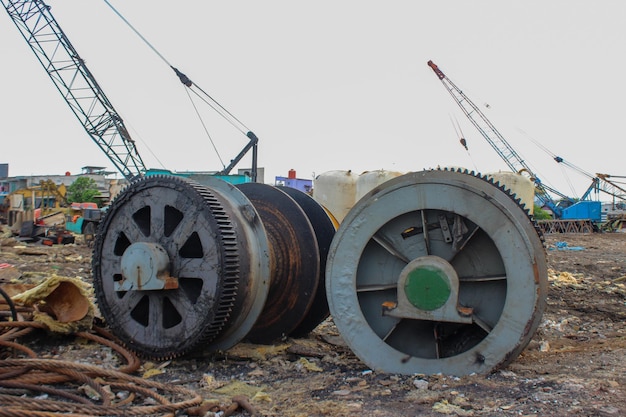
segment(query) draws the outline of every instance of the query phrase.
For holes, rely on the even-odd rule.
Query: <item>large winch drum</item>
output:
[[[330,315],[341,335],[356,355],[372,369],[399,374],[440,373],[457,375],[490,372],[512,361],[528,344],[538,326],[546,304],[547,270],[543,241],[530,214],[516,196],[492,178],[458,170],[430,170],[395,176],[361,197],[339,225],[327,209],[306,194],[294,189],[251,183],[234,186],[219,179],[209,179],[203,185],[173,176],[151,176],[133,182],[116,198],[101,223],[95,242],[93,261],[94,285],[100,311],[115,334],[132,349],[145,356],[160,359],[175,357],[194,350],[223,351],[244,340],[257,343],[271,343],[290,337],[304,337]]]

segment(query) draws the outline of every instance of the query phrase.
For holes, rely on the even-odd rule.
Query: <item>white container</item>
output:
[[[362,197],[376,187],[396,177],[403,175],[401,172],[384,170],[376,170],[374,171],[366,171],[359,176],[356,182],[356,194],[355,201],[359,201]]]
[[[340,224],[349,211],[354,205],[356,201],[355,197],[356,193],[356,183],[358,176],[350,170],[336,170],[325,172],[317,176],[314,181],[313,194],[314,199],[331,213]]]
[[[486,176],[493,179],[495,183],[498,182],[506,188],[520,200],[521,204],[523,204],[530,214],[533,214],[534,207],[535,187],[533,181],[529,178],[523,175],[512,172],[504,171],[487,173]]]

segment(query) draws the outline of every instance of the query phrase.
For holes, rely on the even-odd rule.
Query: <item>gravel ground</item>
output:
[[[260,414],[270,416],[436,416],[442,415],[473,416],[539,415],[546,416],[626,416],[626,286],[626,233],[547,235],[546,244],[550,275],[548,306],[541,325],[527,349],[510,365],[489,375],[458,377],[443,375],[423,375],[403,376],[373,372],[357,358],[343,342],[331,319],[324,322],[306,339],[289,339],[271,347],[241,343],[224,354],[209,357],[195,356],[158,363],[143,361],[137,375],[194,390],[204,398],[229,405],[234,395],[246,395]],[[25,245],[6,236],[0,242],[0,264],[7,263],[26,281],[35,281],[55,273],[90,280],[91,251],[85,244],[45,246],[34,244]],[[28,338],[28,343],[42,358],[58,358],[110,367],[117,365],[118,359],[108,348],[71,337],[41,337],[42,333]],[[248,412],[239,409],[234,415],[247,416]],[[11,278],[5,270],[3,279]]]

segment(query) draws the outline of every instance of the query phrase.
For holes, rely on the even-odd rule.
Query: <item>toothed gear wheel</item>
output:
[[[170,176],[151,176],[132,183],[115,199],[103,220],[96,238],[93,257],[94,289],[100,311],[113,332],[130,348],[138,353],[152,358],[163,359],[181,355],[195,348],[209,343],[218,337],[230,318],[240,286],[240,258],[241,242],[238,242],[237,229],[231,220],[236,209],[218,193],[190,181]],[[177,280],[177,288],[119,291],[119,284],[126,278],[122,276],[124,254],[134,247],[141,249],[146,245],[157,246],[166,252],[168,274]],[[136,268],[154,266],[142,261]]]
[[[451,170],[430,170],[407,174],[384,183],[362,198],[346,216],[332,242],[327,263],[326,286],[331,314],[341,335],[357,356],[373,369],[400,374],[435,373],[458,375],[489,372],[512,361],[530,341],[540,322],[546,304],[547,270],[543,241],[526,209],[505,188],[478,174]]]

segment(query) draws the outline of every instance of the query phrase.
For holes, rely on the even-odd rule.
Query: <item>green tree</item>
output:
[[[100,193],[97,188],[97,184],[95,180],[89,177],[81,176],[74,181],[68,188],[67,198],[69,203],[76,202],[93,202],[97,203],[98,202],[96,197],[100,195]]]
[[[552,219],[552,215],[547,211],[543,210],[539,205],[535,204],[534,207],[533,211],[533,215],[536,220],[547,220]]]

